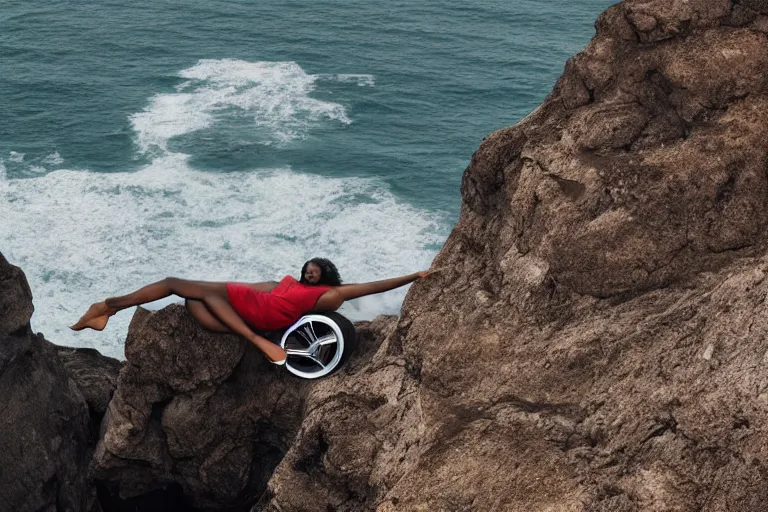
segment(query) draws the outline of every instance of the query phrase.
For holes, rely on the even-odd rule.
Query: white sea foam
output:
[[[355,83],[361,87],[375,87],[375,76],[368,74],[318,74],[317,77],[321,79],[336,81],[344,83]]]
[[[153,149],[167,150],[170,138],[211,127],[216,121],[236,114],[249,116],[255,128],[261,128],[263,135],[262,144],[280,143],[303,137],[311,126],[325,119],[347,124],[351,123],[343,106],[335,103],[319,100],[308,96],[314,90],[317,76],[308,74],[294,62],[248,62],[240,60],[224,59],[220,60],[203,60],[178,74],[187,80],[178,86],[175,93],[165,93],[154,96],[144,111],[131,116],[131,121],[136,132],[139,146],[144,153]]]
[[[146,110],[131,117],[141,149],[156,155],[150,165],[136,172],[117,173],[59,170],[40,176],[9,178],[0,158],[0,252],[26,272],[34,297],[33,328],[58,344],[95,347],[107,355],[121,357],[131,311],[118,313],[103,333],[84,331],[76,334],[67,329],[91,303],[169,276],[206,280],[260,281],[277,279],[286,274],[297,276],[303,262],[314,256],[329,257],[337,264],[346,282],[359,282],[409,273],[428,266],[444,236],[439,217],[398,201],[381,181],[359,178],[330,178],[298,173],[286,168],[224,173],[199,172],[188,165],[189,155],[167,152],[169,138],[200,129],[215,129],[216,120],[234,106],[249,112],[260,126],[270,126],[275,142],[290,134],[302,134],[320,121],[349,123],[343,106],[309,99],[315,79],[293,63],[252,63],[223,60],[202,62],[180,73],[187,80],[176,93],[153,96]],[[350,303],[342,311],[353,319],[366,319],[382,313],[397,313],[406,290],[401,289]],[[175,299],[167,299],[154,306],[164,305]],[[59,159],[49,154],[51,165]]]
[[[39,178],[0,180],[0,204],[4,205],[0,236],[7,259],[24,269],[33,289],[36,311],[32,326],[57,343],[76,346],[91,346],[119,358],[130,313],[118,314],[104,333],[72,333],[65,327],[76,320],[92,302],[171,275],[194,279],[250,281],[275,280],[286,274],[297,276],[302,262],[315,255],[333,259],[348,282],[389,277],[427,267],[435,253],[425,247],[441,242],[436,218],[399,202],[378,183],[372,180],[323,178],[280,169],[242,173],[212,174],[190,170],[183,155],[170,155],[135,173],[94,173],[61,169]],[[369,318],[380,313],[396,313],[405,291],[399,290],[347,307],[346,313],[354,319]]]
[[[64,163],[64,160],[56,150],[42,158],[38,157],[26,158],[26,154],[14,151],[10,151],[7,160],[12,166],[14,176],[25,177],[31,177],[44,175]],[[0,161],[4,160],[0,157]]]
[[[57,166],[63,164],[64,160],[58,152],[59,151],[55,151],[45,157],[42,161],[45,164],[51,166]]]

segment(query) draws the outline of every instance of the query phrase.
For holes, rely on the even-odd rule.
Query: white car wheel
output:
[[[354,329],[350,321],[337,313],[313,314],[303,316],[284,332],[280,341],[280,346],[287,352],[286,368],[289,372],[301,378],[308,379],[315,379],[327,376],[339,368],[346,359],[345,353],[351,350],[354,342]]]

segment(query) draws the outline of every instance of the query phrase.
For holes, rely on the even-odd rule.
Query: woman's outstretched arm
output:
[[[431,271],[422,271],[411,274],[394,278],[366,283],[342,285],[334,288],[344,300],[350,300],[369,295],[377,294],[401,287],[429,274]]]
[[[439,270],[432,270],[422,271],[394,278],[366,283],[341,285],[333,288],[321,296],[317,303],[317,309],[325,311],[338,309],[344,301],[384,292],[409,284],[416,280],[427,276]]]

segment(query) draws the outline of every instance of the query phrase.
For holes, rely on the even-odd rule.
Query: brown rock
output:
[[[639,12],[631,12],[628,14],[628,18],[637,30],[644,33],[650,32],[659,25],[657,18],[650,14],[641,11]]]
[[[0,290],[3,290],[0,294],[0,337],[21,331],[30,332],[29,322],[34,310],[31,291],[27,281],[21,269],[8,263],[4,256],[0,252]]]
[[[729,16],[728,24],[733,26],[740,27],[744,26],[754,21],[757,16],[756,12],[746,7],[742,4],[734,4],[730,17]]]
[[[727,19],[731,10],[731,2],[726,0],[646,0],[644,1],[626,1],[622,3],[628,19],[637,32],[639,40],[643,42],[654,42],[685,35],[698,28],[711,26]]]
[[[100,510],[94,488],[87,479],[87,469],[93,444],[88,427],[88,408],[75,383],[68,377],[53,345],[43,338],[30,332],[29,320],[33,310],[30,290],[23,272],[17,267],[10,265],[0,253],[0,510],[19,512],[49,510],[73,512]]]
[[[768,33],[768,15],[762,15],[764,16],[759,16],[755,18],[751,25],[752,28],[759,31],[764,33]]]
[[[182,306],[172,305],[155,313],[138,308],[130,325],[125,351],[127,360],[120,371],[116,391],[109,405],[92,465],[95,478],[113,495],[126,500],[169,487],[181,489],[186,501],[193,507],[218,509],[243,507],[261,494],[272,471],[287,450],[300,423],[305,384],[270,364],[256,349],[239,337],[205,332]]]
[[[95,490],[86,477],[92,442],[89,431],[87,407],[75,385],[67,376],[52,345],[39,335],[26,334],[22,336],[0,336],[0,409],[2,416],[0,423],[0,509],[18,512],[46,510],[77,511],[99,511]]]
[[[0,423],[0,510],[17,512],[51,510],[74,512],[99,510],[94,489],[87,478],[87,470],[93,443],[90,435],[88,409],[75,384],[68,377],[56,353],[54,346],[39,335],[26,334],[21,336],[0,336],[0,409],[2,416]]]
[[[587,107],[580,109],[571,122],[570,132],[575,144],[582,150],[592,150],[602,148],[620,149],[633,143],[645,129],[649,116],[647,112],[641,105],[635,103]]]
[[[367,365],[312,387],[303,426],[255,510],[367,510],[686,511],[765,510],[768,450],[762,440],[768,433],[767,312],[768,138],[767,39],[757,30],[734,28],[730,2],[703,0],[627,1],[609,9],[597,22],[598,35],[582,53],[572,59],[546,102],[517,125],[490,134],[474,154],[462,180],[462,216],[433,264],[446,270],[412,285],[399,320],[373,326],[384,340]],[[743,2],[751,10],[761,10],[761,2]],[[636,37],[626,37],[627,24]]]
[[[762,14],[768,14],[768,1],[764,0],[740,0],[739,3],[746,7]]]
[[[590,91],[587,87],[573,64],[573,61],[569,61],[566,65],[565,70],[556,87],[556,94],[560,97],[564,107],[568,110],[571,110],[587,104],[591,101],[591,96]]]
[[[62,362],[69,377],[74,381],[89,407],[93,426],[97,428],[106,412],[109,403],[116,388],[118,373],[122,365],[121,361],[101,355],[96,349],[82,348],[56,347],[59,358]]]
[[[375,488],[371,482],[380,479],[382,475],[376,475],[376,455],[392,442],[399,443],[398,452],[387,466],[391,469],[397,468],[397,456],[405,447],[404,440],[397,442],[404,427],[412,443],[418,439],[416,411],[407,411],[411,401],[400,404],[399,395],[413,393],[415,389],[399,389],[404,382],[404,358],[386,358],[391,347],[386,345],[375,347],[376,340],[385,338],[396,330],[397,319],[393,317],[379,317],[373,322],[355,324],[360,346],[356,356],[346,368],[330,377],[313,383],[309,391],[307,413],[303,420],[298,438],[269,482],[269,488],[254,510],[354,510],[372,506]]]

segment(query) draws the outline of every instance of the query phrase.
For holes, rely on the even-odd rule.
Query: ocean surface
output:
[[[434,1],[286,0],[245,1],[191,0],[184,2],[53,0],[48,2],[5,0],[0,5],[0,252],[26,272],[34,297],[32,328],[56,344],[94,348],[120,359],[132,308],[113,317],[105,331],[73,333],[67,328],[94,302],[169,276],[203,280],[262,281],[298,274],[303,261],[316,255],[333,259],[346,282],[382,279],[427,268],[459,217],[461,175],[484,136],[524,118],[547,96],[569,56],[580,51],[594,34],[594,21],[612,0],[438,2]],[[341,311],[355,320],[399,311],[405,289],[351,302]],[[179,299],[171,298],[149,305],[157,308]]]

